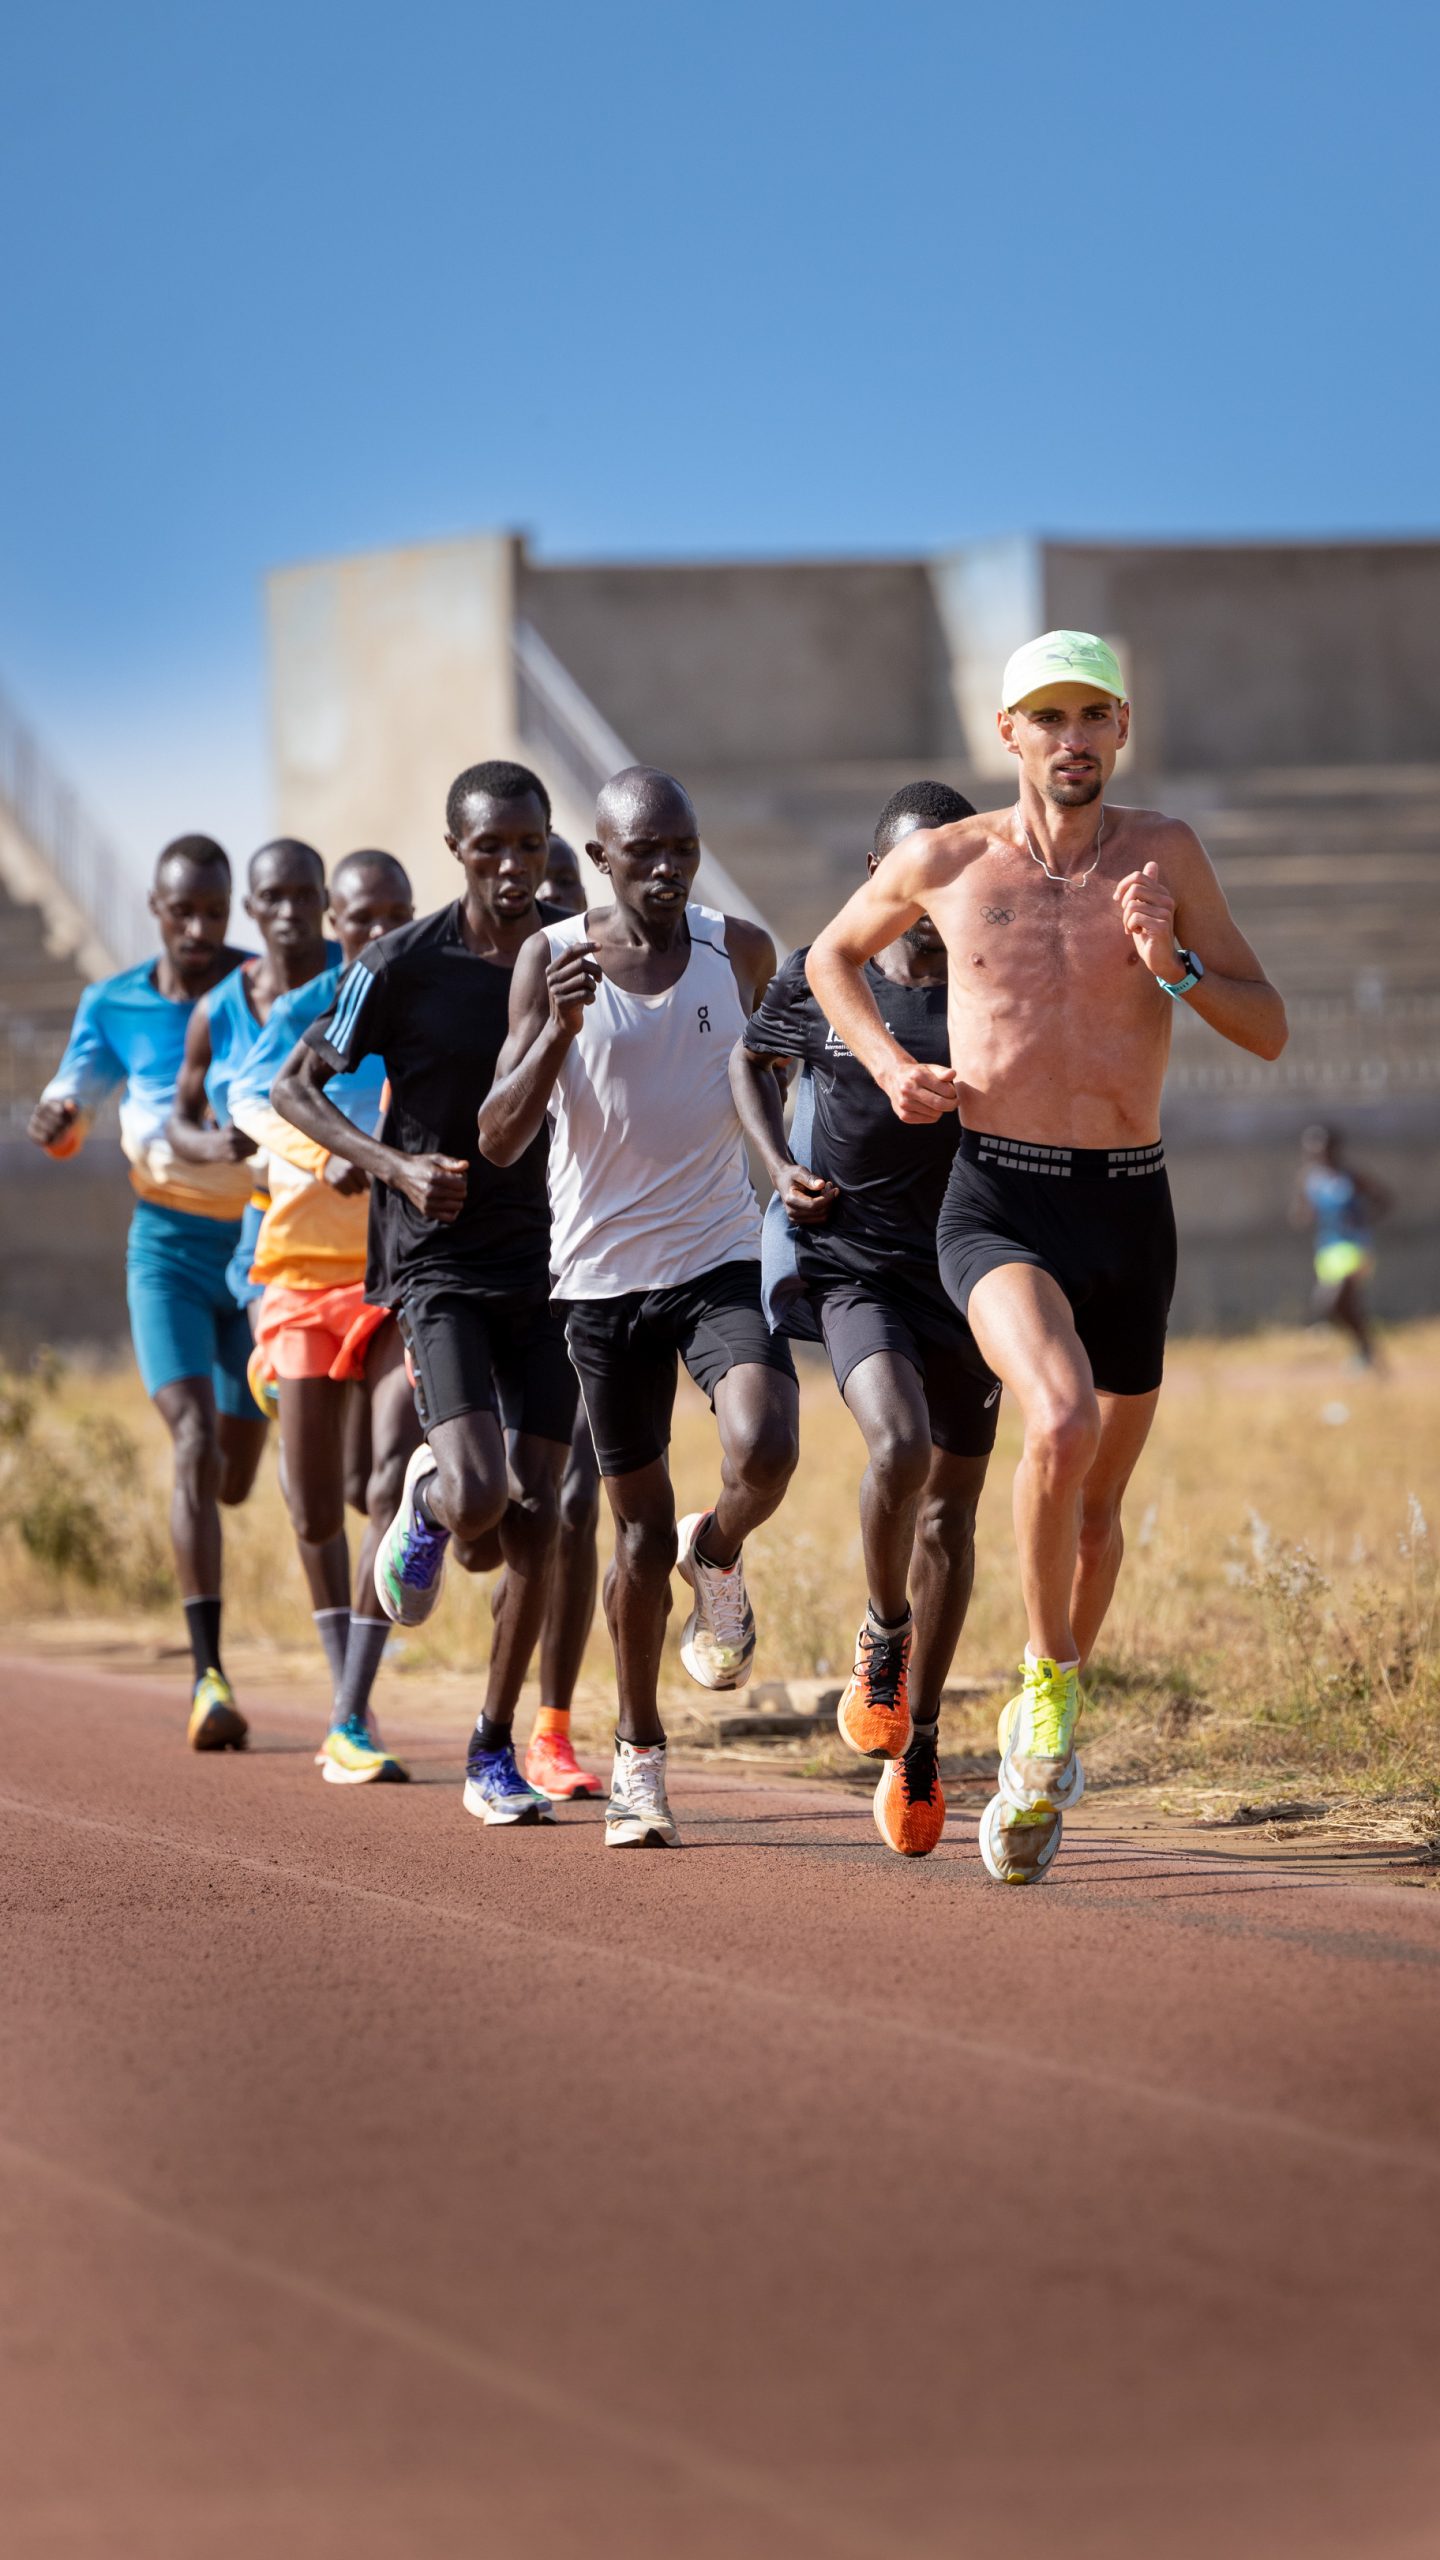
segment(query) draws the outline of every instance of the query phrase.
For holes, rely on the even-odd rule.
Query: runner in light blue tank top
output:
[[[30,1136],[49,1153],[64,1158],[77,1153],[102,1102],[119,1092],[121,1138],[137,1197],[127,1249],[127,1298],[137,1359],[145,1385],[175,1442],[174,1551],[194,1660],[189,1740],[199,1750],[239,1747],[247,1730],[224,1674],[220,1649],[220,1503],[244,1500],[258,1467],[266,1429],[245,1382],[250,1330],[224,1284],[249,1176],[235,1153],[214,1149],[188,1161],[169,1141],[170,1119],[190,1029],[208,994],[225,984],[243,955],[225,942],[230,906],[230,868],[221,848],[206,837],[178,839],[159,859],[151,901],[162,943],[160,955],[85,991],[63,1059],[31,1118]]]
[[[338,946],[323,939],[325,889],[323,864],[312,848],[286,838],[262,847],[251,859],[244,905],[265,946],[200,1006],[190,1027],[169,1132],[176,1154],[191,1165],[221,1159],[238,1164],[254,1152],[251,1142],[234,1129],[228,1105],[232,1080],[259,1036],[276,998],[302,985],[338,958]],[[263,1188],[248,1190],[239,1234],[228,1260],[228,1286],[235,1304],[246,1308],[261,1294],[250,1278],[250,1267],[266,1201]]]

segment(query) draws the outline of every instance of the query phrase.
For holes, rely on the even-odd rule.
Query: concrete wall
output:
[[[1428,762],[1440,759],[1440,688],[1435,635],[1440,626],[1440,542],[1355,543],[1140,546],[1045,544],[1042,554],[1043,625],[1101,630],[1122,649],[1135,703],[1136,751],[1148,769],[1220,773],[1256,767]]]
[[[289,568],[273,573],[267,586],[276,793],[280,828],[315,843],[329,862],[362,845],[395,852],[410,870],[422,911],[455,895],[455,866],[443,843],[445,795],[455,774],[473,761],[516,754],[511,643],[515,544],[507,535],[482,536]]]
[[[958,731],[948,677],[948,648],[928,570],[920,561],[551,566],[522,561],[518,578],[518,606],[613,727],[645,757],[674,766],[763,766],[876,757],[915,758],[934,751],[939,732],[957,749]]]
[[[42,1343],[118,1348],[128,1337],[125,1297],[125,1240],[135,1198],[118,1139],[92,1138],[78,1157],[59,1163],[45,1156],[22,1137],[0,1140],[0,1353],[20,1358]]]

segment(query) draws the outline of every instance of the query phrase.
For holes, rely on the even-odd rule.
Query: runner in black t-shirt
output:
[[[461,1565],[474,1571],[505,1562],[484,1704],[467,1759],[466,1808],[490,1824],[552,1820],[551,1801],[516,1769],[510,1732],[520,1685],[540,1624],[557,1520],[557,1490],[575,1419],[577,1388],[559,1316],[551,1309],[545,1129],[514,1164],[500,1169],[479,1154],[476,1119],[507,1032],[511,972],[524,941],[561,912],[536,902],[549,851],[549,798],[527,767],[495,760],[462,773],[448,794],[446,842],[464,870],[464,893],[454,905],[371,944],[341,982],[332,1012],[313,1027],[272,1091],[277,1110],[321,1144],[372,1177],[367,1298],[396,1308],[427,1438],[410,1462],[400,1509],[377,1555],[376,1586],[388,1616],[415,1626],[434,1606],[451,1537]],[[359,1132],[325,1096],[325,1083],[372,1054],[383,1058],[391,1094],[378,1140]]]
[[[861,1488],[861,1526],[870,1597],[838,1723],[851,1747],[886,1762],[875,1796],[876,1821],[888,1845],[905,1854],[925,1854],[939,1842],[945,1817],[936,1756],[940,1699],[971,1596],[975,1510],[995,1436],[999,1388],[938,1278],[935,1232],[957,1138],[954,1118],[914,1126],[898,1122],[887,1097],[835,1034],[807,986],[804,950],[789,955],[732,1055],[732,1082],[745,1130],[776,1188],[765,1230],[766,1306],[776,1329],[824,1338],[839,1385],[865,1436],[870,1461]],[[867,976],[883,1018],[912,1057],[948,1065],[946,951],[924,918],[869,965]],[[971,815],[970,804],[946,785],[920,780],[895,793],[877,822],[871,871],[904,835]],[[789,1141],[785,1138],[775,1066],[799,1060],[803,1071]]]

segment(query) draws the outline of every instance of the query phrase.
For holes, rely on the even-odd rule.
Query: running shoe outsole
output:
[[[462,1798],[463,1810],[492,1827],[534,1827],[544,1823],[553,1823],[555,1817],[549,1801],[522,1803],[515,1812],[493,1809],[493,1800],[487,1797],[467,1779]]]
[[[1042,1822],[1004,1825],[1004,1814],[1016,1811],[997,1795],[988,1803],[979,1825],[979,1844],[983,1862],[989,1875],[1000,1884],[1026,1886],[1042,1882],[1060,1847],[1063,1824],[1060,1812],[1049,1811],[1050,1828],[1027,1864],[1005,1859],[998,1840],[1003,1827],[1013,1837],[1017,1827],[1024,1833],[1042,1830]]]
[[[679,1650],[683,1667],[696,1684],[713,1693],[727,1692],[746,1686],[751,1678],[758,1638],[753,1634],[742,1662],[729,1677],[716,1680],[695,1660],[693,1643],[698,1621],[698,1607],[691,1612],[682,1631]],[[689,1549],[708,1513],[696,1512],[684,1517],[678,1524],[677,1571],[693,1592],[696,1584],[689,1560]]]
[[[350,1770],[319,1754],[319,1763],[324,1781],[334,1785],[397,1784],[409,1783],[409,1772],[400,1764],[387,1758],[377,1767],[364,1770]]]
[[[197,1752],[213,1752],[246,1749],[248,1739],[248,1724],[238,1709],[219,1704],[210,1707],[197,1725],[192,1717],[188,1737],[190,1747]]]

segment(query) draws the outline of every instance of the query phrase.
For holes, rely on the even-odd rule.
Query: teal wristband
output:
[[[1186,974],[1177,981],[1169,981],[1157,976],[1156,983],[1170,997],[1177,1000],[1185,996],[1199,983],[1205,974],[1203,965],[1196,954],[1177,945],[1176,956],[1185,964]]]

